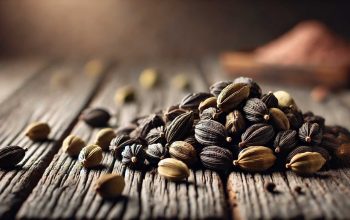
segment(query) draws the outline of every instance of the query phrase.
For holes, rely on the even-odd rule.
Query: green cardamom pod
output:
[[[26,150],[18,146],[8,146],[0,149],[0,168],[4,168],[6,169],[15,167],[24,157],[25,156],[25,152]]]
[[[270,114],[268,109],[264,102],[257,98],[252,98],[248,100],[247,101],[244,106],[243,109],[244,112],[247,120],[254,123],[261,122],[266,122],[270,120]]]
[[[249,147],[244,149],[239,153],[238,158],[238,159],[233,161],[233,165],[237,166],[246,171],[253,172],[258,172],[265,171],[273,166],[276,160],[276,158],[271,149],[267,147],[261,146],[251,146]]]
[[[271,125],[260,123],[250,126],[241,136],[241,141],[238,146],[242,148],[249,146],[258,146],[267,144],[270,140],[272,140],[275,134],[273,127]]]
[[[172,158],[168,158],[161,160],[158,164],[158,174],[163,177],[169,180],[174,181],[179,181],[188,178],[188,177],[190,174],[190,172],[186,164],[179,160]]]
[[[214,107],[215,108],[217,104],[217,98],[215,97],[210,97],[201,102],[198,108],[198,109],[200,113],[204,111],[202,110],[204,110],[210,107]]]
[[[120,196],[125,186],[125,182],[124,177],[118,174],[103,174],[96,180],[94,188],[95,190],[101,197],[106,198],[114,198]]]
[[[296,109],[298,109],[298,108],[294,100],[290,94],[288,92],[280,90],[273,93],[276,98],[277,98],[278,102],[279,108],[283,109],[285,108],[292,107]]]
[[[232,166],[233,157],[231,151],[225,148],[224,148],[217,146],[207,146],[209,147],[204,147],[200,153],[200,159],[203,166],[209,169],[219,171],[229,171]]]
[[[190,111],[182,114],[176,117],[167,127],[165,132],[165,136],[168,143],[171,143],[175,141],[184,139],[188,135],[192,128],[194,119],[194,115],[192,111]]]
[[[290,127],[289,121],[287,117],[284,112],[277,108],[270,108],[269,111],[270,115],[272,119],[272,122],[274,126],[277,130],[288,130]]]
[[[196,162],[197,158],[197,154],[195,148],[190,144],[186,142],[182,141],[176,141],[172,143],[169,148],[169,152],[170,156],[174,158],[182,161],[188,165],[188,166],[192,165]]]
[[[62,144],[62,148],[64,152],[68,154],[69,156],[73,157],[77,157],[84,146],[86,146],[85,140],[84,142],[80,137],[73,135],[68,135],[64,140]]]
[[[298,174],[303,175],[310,175],[315,173],[320,170],[323,166],[325,164],[326,160],[320,153],[316,152],[303,152],[305,153],[300,153],[295,155],[291,160],[290,162],[286,164],[286,168],[290,169]]]
[[[219,95],[217,99],[217,107],[223,111],[225,112],[229,112],[241,104],[244,100],[248,98],[249,96],[250,87],[246,84],[242,83],[232,83],[224,88]]]
[[[86,168],[90,168],[94,167],[99,166],[103,158],[102,149],[102,148],[97,145],[88,145],[82,149],[79,155],[79,160],[82,166]]]
[[[216,97],[218,97],[222,90],[229,85],[232,84],[232,81],[220,81],[218,82],[217,82],[212,85],[211,85],[209,89],[211,94],[212,94]]]
[[[299,132],[299,139],[304,143],[308,145],[318,145],[321,143],[322,139],[322,131],[317,123],[312,123],[306,122],[300,127]]]
[[[117,136],[112,128],[103,128],[105,129],[101,129],[96,135],[95,144],[99,146],[105,151],[109,150],[110,142],[113,141],[111,140]]]
[[[26,136],[30,139],[34,141],[43,141],[47,139],[51,129],[50,130],[50,126],[46,123],[40,122],[35,122],[31,124],[26,128]]]
[[[198,108],[201,102],[210,97],[212,97],[212,94],[208,93],[201,92],[199,93],[191,93],[186,96],[182,99],[180,105],[178,106],[182,109],[189,110],[196,112],[198,111]]]
[[[289,153],[286,159],[287,162],[290,162],[295,155],[300,153],[311,152],[315,152],[319,153],[323,156],[326,161],[328,161],[332,158],[331,157],[329,153],[325,148],[316,146],[298,146]]]

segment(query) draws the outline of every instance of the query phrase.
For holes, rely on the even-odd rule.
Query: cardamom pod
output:
[[[165,144],[166,140],[165,139],[165,131],[163,126],[159,126],[161,127],[157,127],[150,130],[146,137],[146,140],[149,145],[152,144],[158,143]]]
[[[303,153],[299,153],[294,156],[289,163],[286,164],[286,168],[290,169],[298,174],[303,175],[308,175],[313,174],[320,170],[322,168],[326,161],[324,157],[319,153],[315,152],[305,152]]]
[[[297,132],[294,130],[288,130],[284,131],[280,131],[279,134],[278,132],[274,141],[274,146],[276,154],[277,153],[286,154],[293,150],[297,144]]]
[[[139,83],[142,87],[146,89],[150,89],[155,87],[159,80],[159,74],[157,70],[153,68],[146,68],[148,69],[144,69],[140,74],[139,79]]]
[[[276,160],[276,158],[271,149],[267,147],[261,146],[251,146],[244,149],[239,153],[238,158],[238,159],[233,161],[233,166],[237,166],[246,171],[253,172],[258,172],[265,171],[273,166]]]
[[[95,190],[101,197],[106,198],[114,198],[120,196],[125,186],[125,182],[124,177],[118,174],[113,174],[109,173],[111,174],[103,174],[96,180],[94,188]]]
[[[185,110],[178,107],[180,106],[176,105],[175,106],[171,106],[166,109],[163,113],[163,117],[165,122],[167,123],[172,121],[178,116],[182,114],[188,112]]]
[[[168,143],[171,143],[175,141],[184,139],[192,129],[194,119],[194,115],[192,111],[190,111],[182,114],[176,117],[167,127],[165,132],[165,136]]]
[[[325,125],[325,119],[321,116],[315,115],[315,114],[311,112],[307,112],[303,114],[304,122],[315,123],[316,123],[321,127],[319,128],[324,129]]]
[[[273,127],[271,125],[260,123],[250,126],[241,136],[241,141],[238,146],[242,148],[249,146],[258,146],[267,144],[270,140],[272,140],[275,134]]]
[[[140,123],[140,125],[138,127],[139,132],[139,136],[144,139],[145,139],[150,130],[157,127],[162,126],[164,126],[164,122],[161,116],[156,114],[152,114],[146,118],[141,120]]]
[[[119,135],[112,139],[112,140],[109,147],[112,152],[113,156],[117,158],[121,158],[121,154],[122,152],[125,148],[125,146],[135,144],[140,144],[140,142],[138,139],[130,138],[128,135],[122,134],[123,135]]]
[[[105,151],[109,150],[110,142],[113,141],[111,140],[117,136],[112,128],[103,128],[105,129],[101,129],[96,135],[95,142],[95,144],[99,146]]]
[[[293,107],[294,109],[298,109],[298,108],[294,100],[290,94],[288,92],[280,90],[273,93],[276,98],[277,98],[278,102],[279,108],[284,109],[284,108]]]
[[[200,119],[203,120],[209,119],[217,121],[220,121],[224,119],[222,119],[224,115],[225,114],[221,114],[223,113],[215,107],[210,107],[208,108],[203,110],[200,114]]]
[[[262,91],[260,87],[252,78],[246,77],[238,77],[232,82],[235,83],[242,83],[247,84],[250,88],[249,97],[254,98],[260,98],[262,94]]]
[[[217,107],[223,111],[225,112],[229,112],[241,104],[245,99],[249,97],[249,94],[250,88],[247,84],[241,83],[232,83],[224,88],[219,95],[217,99]]]
[[[86,146],[85,140],[84,142],[80,137],[73,135],[68,135],[64,140],[62,144],[62,148],[64,152],[68,154],[69,156],[73,157],[77,157],[84,146]]]
[[[274,96],[273,91],[272,93],[271,91],[266,94],[264,94],[261,98],[262,102],[263,101],[267,107],[268,108],[277,108],[278,106],[278,99]]]
[[[287,117],[284,112],[277,108],[270,108],[269,111],[270,115],[272,119],[272,122],[274,126],[277,130],[288,130],[290,127],[289,121]]]
[[[299,132],[299,138],[302,142],[307,144],[310,145],[318,145],[321,143],[322,139],[322,131],[317,123],[312,123],[306,122],[300,127]]]
[[[246,128],[246,124],[244,116],[238,110],[234,110],[234,111],[228,114],[226,118],[226,122],[225,126],[227,130],[230,134],[235,135],[240,133]]]
[[[0,149],[0,168],[4,168],[6,169],[14,167],[24,158],[26,150],[18,146],[8,146]]]
[[[232,166],[233,156],[230,150],[217,146],[206,146],[208,147],[204,147],[200,153],[200,159],[203,166],[209,169],[215,170],[218,171],[226,171],[230,170],[231,166]]]
[[[131,144],[133,145],[129,145],[125,146],[125,148],[122,153],[122,164],[134,168],[139,168],[143,166],[144,165],[145,157],[145,153],[142,145],[138,144]]]
[[[293,108],[288,107],[288,108],[283,109],[286,116],[287,117],[291,128],[297,130],[301,127],[304,122],[303,116],[300,110],[296,110]]]
[[[84,110],[79,119],[84,121],[87,124],[92,127],[103,127],[107,126],[109,119],[110,121],[111,116],[109,112],[105,109],[99,108],[94,108],[92,109],[88,109]]]
[[[270,114],[268,109],[264,102],[257,98],[252,98],[248,100],[247,101],[245,105],[244,104],[243,110],[248,121],[256,123],[257,122],[266,122],[270,120]]]
[[[216,97],[218,97],[222,90],[229,85],[232,84],[232,81],[221,81],[217,82],[210,86],[209,91],[210,89],[210,93]]]
[[[202,145],[196,140],[194,135],[191,135],[184,139],[184,142],[186,142],[190,144],[195,148],[198,149],[202,147]]]
[[[129,85],[127,85],[118,89],[115,94],[114,99],[116,103],[116,104],[121,105],[126,103],[131,102],[135,100],[135,91],[133,87]]]
[[[167,147],[165,147],[160,143],[156,143],[154,144],[149,145],[146,151],[146,156],[148,161],[152,164],[156,164],[161,160],[167,157],[168,151]]]
[[[321,140],[320,146],[324,147],[324,148],[333,153],[334,153],[341,144],[339,140],[338,140],[336,136],[330,133],[324,133],[322,137],[322,142]]]
[[[329,153],[325,148],[314,146],[298,146],[289,153],[286,159],[287,162],[290,162],[295,155],[300,153],[311,152],[316,152],[321,154],[326,161],[328,161],[332,158],[331,157]]]
[[[79,156],[79,160],[82,166],[86,168],[90,168],[98,166],[101,162],[103,158],[102,152],[102,148],[97,145],[92,144],[85,147],[81,150]]]
[[[199,92],[201,93],[191,93],[186,96],[182,99],[180,105],[178,106],[182,109],[189,110],[195,111],[194,112],[198,111],[198,108],[201,102],[210,97],[212,97],[213,96],[209,93]]]
[[[204,111],[203,110],[207,109],[207,108],[211,107],[215,108],[217,104],[217,98],[215,97],[210,97],[201,102],[198,108],[198,109],[200,113]]]
[[[195,137],[197,141],[201,144],[205,146],[220,146],[224,145],[228,142],[232,142],[232,138],[228,136],[225,127],[220,123],[216,121],[212,120],[200,120],[195,127]]]
[[[188,166],[192,165],[196,162],[197,156],[197,154],[195,148],[190,144],[186,142],[182,141],[176,141],[172,143],[169,148],[169,153],[171,157],[182,161],[188,165]]]
[[[187,179],[190,174],[189,170],[186,164],[179,160],[172,158],[168,158],[161,160],[158,164],[158,174],[163,177],[171,181],[179,181],[185,179],[186,177]]]
[[[25,132],[27,137],[33,141],[43,141],[47,139],[51,129],[50,130],[50,126],[46,123],[42,122],[35,122],[33,123],[32,123],[27,127]]]

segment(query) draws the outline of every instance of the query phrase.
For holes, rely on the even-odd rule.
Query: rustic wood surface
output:
[[[176,183],[165,181],[154,171],[132,170],[124,167],[107,152],[104,153],[103,166],[97,169],[89,170],[82,169],[75,159],[69,157],[60,150],[61,140],[70,133],[76,134],[92,143],[98,129],[92,129],[77,119],[80,112],[88,107],[107,107],[115,116],[110,125],[115,127],[126,123],[135,117],[155,111],[178,102],[187,92],[207,90],[209,83],[227,78],[212,58],[199,63],[190,62],[186,63],[160,62],[137,64],[117,64],[94,76],[87,74],[84,69],[84,62],[44,62],[10,70],[16,77],[0,74],[0,77],[10,83],[1,83],[0,110],[0,146],[17,145],[29,148],[26,157],[15,170],[0,170],[0,219],[11,218],[159,218],[237,218],[245,219],[264,218],[348,218],[350,214],[350,168],[340,168],[324,171],[310,178],[302,178],[290,172],[275,172],[267,174],[251,174],[233,171],[227,178],[208,170],[192,170],[188,182]],[[346,92],[334,96],[325,103],[321,104],[310,100],[308,89],[290,87],[286,89],[292,93],[303,110],[312,110],[324,116],[328,124],[340,124],[350,129],[350,93]],[[102,200],[93,190],[94,181],[103,173],[108,172],[122,173],[126,181],[126,187],[121,198],[110,201]],[[33,143],[24,136],[24,129],[29,122],[38,120],[47,121],[52,127],[51,142]],[[139,72],[148,66],[160,68],[162,75],[162,82],[155,89],[145,90],[137,86]],[[133,84],[137,91],[137,101],[121,106],[116,105],[113,100],[116,88],[126,84]],[[192,85],[189,91],[178,90],[171,85],[171,78],[177,73],[184,73],[190,77]],[[265,191],[263,186],[266,181],[276,182],[278,193],[272,194]],[[265,91],[281,89],[285,86],[263,85]],[[3,62],[0,66],[0,72],[10,68],[12,63]],[[301,186],[304,191],[301,195],[294,191],[295,186]]]

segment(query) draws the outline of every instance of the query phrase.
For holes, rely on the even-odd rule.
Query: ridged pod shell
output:
[[[222,110],[226,112],[229,112],[235,108],[239,105],[246,99],[250,96],[249,95],[250,88],[247,84],[241,83],[232,83],[223,89],[219,95],[217,99],[217,107]]]
[[[217,146],[209,146],[203,148],[200,154],[200,159],[204,167],[205,167],[212,170],[223,171],[227,171],[231,169],[233,158],[232,153],[227,149]]]
[[[241,138],[241,142],[239,143],[239,147],[244,148],[242,147],[253,146],[259,146],[267,144],[270,140],[272,140],[275,134],[273,127],[270,125],[262,123],[258,123],[251,126],[242,134]]]
[[[178,116],[167,126],[165,134],[166,139],[168,143],[172,143],[174,141],[180,140],[184,139],[188,135],[192,128],[194,119],[194,115],[193,112],[187,112]]]
[[[326,160],[320,153],[316,152],[303,152],[305,153],[300,153],[295,155],[291,160],[290,162],[286,164],[286,168],[290,169],[298,174],[303,175],[310,175],[315,173],[321,169],[326,162]]]
[[[270,148],[262,146],[252,146],[242,150],[239,154],[237,160],[233,161],[233,165],[237,166],[243,170],[251,172],[258,172],[265,171],[273,166],[276,160],[276,158],[273,152]]]
[[[200,120],[195,127],[195,137],[197,141],[201,144],[205,146],[221,146],[225,144],[226,142],[230,142],[231,140],[232,139],[227,136],[227,133],[225,127],[220,123],[216,121],[212,120]]]

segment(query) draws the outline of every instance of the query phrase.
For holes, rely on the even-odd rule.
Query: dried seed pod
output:
[[[302,111],[296,110],[293,108],[285,108],[284,110],[284,114],[285,112],[287,119],[288,117],[289,123],[291,128],[296,130],[300,128],[304,122],[303,116],[301,112]]]
[[[192,111],[191,112],[187,112],[182,114],[177,117],[167,126],[165,134],[166,139],[168,143],[172,143],[174,141],[181,140],[185,138],[191,130],[193,125],[194,117],[194,115]]]
[[[90,168],[98,166],[101,162],[103,158],[102,152],[102,148],[97,145],[88,145],[82,149],[79,155],[79,160],[82,166],[86,168]]]
[[[209,108],[202,110],[204,111],[200,113],[200,119],[203,120],[209,119],[217,121],[221,118],[221,113],[218,111],[219,110],[213,107],[209,107]]]
[[[273,93],[276,98],[277,98],[278,102],[279,108],[284,109],[284,108],[293,107],[294,109],[298,109],[298,108],[294,100],[290,94],[288,92],[280,90]]]
[[[217,98],[215,97],[210,97],[201,102],[198,108],[198,109],[200,113],[204,111],[203,110],[207,109],[207,108],[211,107],[215,108],[217,104]]]
[[[289,121],[287,117],[284,112],[277,108],[270,108],[269,111],[270,115],[272,119],[272,122],[274,126],[277,130],[288,130],[290,127]]]
[[[335,135],[334,135],[330,133],[324,133],[322,137],[322,142],[321,140],[320,146],[324,147],[324,148],[333,153],[335,152],[340,145],[341,144]]]
[[[197,156],[197,154],[195,148],[190,144],[186,142],[182,141],[176,141],[172,143],[169,148],[169,153],[171,157],[182,161],[188,165],[192,165],[196,162]]]
[[[195,148],[197,149],[202,147],[200,143],[196,140],[194,135],[191,135],[184,139],[184,142],[186,142],[190,144]]]
[[[237,166],[246,171],[252,172],[256,172],[265,171],[273,166],[276,160],[276,158],[271,149],[267,147],[261,146],[251,146],[249,147],[244,149],[239,153],[238,158],[238,159],[233,161],[233,165]]]
[[[25,133],[27,137],[33,141],[43,141],[47,139],[51,129],[50,130],[50,126],[46,123],[42,122],[33,122],[35,123],[31,123],[26,129]]]
[[[165,139],[165,131],[163,126],[159,126],[161,127],[154,128],[150,130],[146,137],[146,140],[148,144],[160,143],[165,144],[166,140]]]
[[[297,137],[297,132],[294,130],[285,130],[287,131],[282,131],[278,133],[277,133],[276,137],[274,141],[274,145],[275,151],[276,153],[280,153],[284,154],[288,153],[295,148],[296,145],[298,140]]]
[[[246,127],[246,124],[244,116],[238,110],[234,110],[234,111],[228,114],[226,118],[226,122],[225,126],[228,132],[234,135],[241,133]]]
[[[239,143],[239,147],[242,148],[249,146],[258,146],[267,144],[270,140],[272,140],[275,134],[275,133],[272,126],[267,124],[259,123],[251,126],[242,134],[241,138],[241,142]]]
[[[157,127],[162,126],[164,126],[164,122],[161,116],[160,116],[156,114],[153,114],[149,116],[141,121],[139,126],[138,128],[139,132],[139,136],[144,139],[145,139],[150,130]]]
[[[205,146],[221,146],[225,144],[227,142],[231,142],[232,140],[231,138],[227,136],[227,133],[225,127],[220,123],[216,121],[212,120],[200,120],[196,126],[195,127],[195,137],[197,141],[201,144]]]
[[[80,137],[74,135],[70,135],[66,137],[63,142],[62,145],[63,152],[67,153],[69,156],[74,157],[78,156],[83,147],[86,146],[85,140],[84,142]]]
[[[149,145],[146,151],[146,156],[148,160],[151,164],[157,164],[160,160],[165,159],[168,153],[167,147],[165,147],[160,143],[155,143],[157,144],[153,144]]]
[[[164,120],[166,123],[169,122],[173,121],[176,117],[184,113],[186,113],[186,110],[182,109],[180,109],[178,105],[174,105],[176,106],[171,106],[166,109],[163,113],[163,116]]]
[[[201,102],[210,97],[212,97],[213,96],[209,93],[199,92],[201,93],[191,93],[184,97],[181,102],[179,106],[182,109],[196,111],[198,111],[198,108]]]
[[[319,153],[315,152],[303,152],[305,153],[300,153],[295,155],[291,160],[290,162],[286,164],[286,168],[290,169],[298,174],[303,175],[308,175],[313,174],[320,170],[326,162],[325,158]]]
[[[87,124],[92,127],[103,127],[107,126],[109,119],[110,121],[111,116],[109,112],[105,109],[99,108],[94,108],[92,109],[86,109],[80,116],[80,120],[82,120]]]
[[[158,164],[158,174],[163,177],[171,181],[179,181],[185,179],[186,177],[187,179],[190,174],[189,170],[186,164],[179,160],[172,158],[168,158],[161,160]]]
[[[154,87],[155,87],[159,80],[159,74],[157,70],[153,68],[146,68],[148,69],[144,69],[140,74],[139,79],[139,83],[142,87],[146,89],[150,89]]]
[[[125,147],[125,146],[130,145],[137,143],[141,143],[136,139],[133,139],[128,136],[128,135],[123,134],[117,136],[111,140],[109,148],[112,152],[113,156],[117,158],[121,158],[121,154]]]
[[[207,146],[209,147],[204,147],[200,153],[200,159],[204,167],[208,168],[209,169],[220,171],[227,171],[231,169],[233,157],[231,151],[227,149],[217,146]]]
[[[138,168],[143,166],[144,164],[145,157],[145,153],[142,145],[138,144],[131,144],[133,145],[129,145],[125,146],[125,148],[122,153],[122,164],[134,168]]]
[[[211,85],[209,89],[211,94],[212,94],[216,97],[218,97],[222,90],[229,85],[232,84],[232,81],[221,81],[217,82]]]
[[[270,120],[270,114],[268,109],[264,102],[257,98],[252,98],[248,100],[243,108],[243,110],[244,112],[247,120],[253,122],[266,122]]]
[[[95,142],[95,144],[99,146],[105,151],[109,150],[110,142],[113,141],[111,140],[117,136],[112,128],[103,128],[105,129],[101,129],[96,135]]]
[[[278,106],[278,99],[274,96],[273,91],[272,93],[271,91],[266,94],[264,94],[261,98],[262,102],[263,101],[267,107],[268,108],[277,108]]]
[[[231,111],[243,102],[249,95],[250,88],[247,84],[241,83],[232,83],[224,88],[219,95],[217,99],[217,107],[223,111],[225,112],[229,112]]]
[[[18,146],[8,146],[0,149],[0,168],[10,168],[14,167],[24,158],[26,150]]]
[[[131,102],[135,100],[135,91],[133,87],[129,85],[127,85],[118,89],[115,94],[114,99],[116,103],[116,104],[121,105],[126,103]]]
[[[252,78],[246,77],[238,77],[232,82],[235,83],[244,83],[248,85],[249,85],[250,88],[249,97],[254,98],[260,98],[262,94],[262,91],[260,87]]]
[[[316,123],[321,127],[319,128],[324,129],[325,125],[325,119],[323,117],[313,114],[315,113],[309,112],[307,112],[303,114],[304,122],[315,123]]]
[[[319,153],[324,157],[326,161],[330,160],[330,156],[328,151],[325,149],[321,147],[313,146],[298,146],[289,153],[286,159],[287,162],[290,162],[291,160],[296,154],[308,152],[315,152]]]
[[[345,144],[341,144],[335,152],[336,157],[344,161],[348,161],[350,158],[350,143],[343,143]]]
[[[322,137],[322,131],[317,123],[312,123],[306,122],[300,127],[299,132],[299,139],[303,142],[309,145],[318,145],[321,143]]]
[[[120,196],[125,186],[125,184],[124,177],[118,174],[103,174],[96,180],[94,188],[97,193],[102,197],[105,198],[114,198]]]

